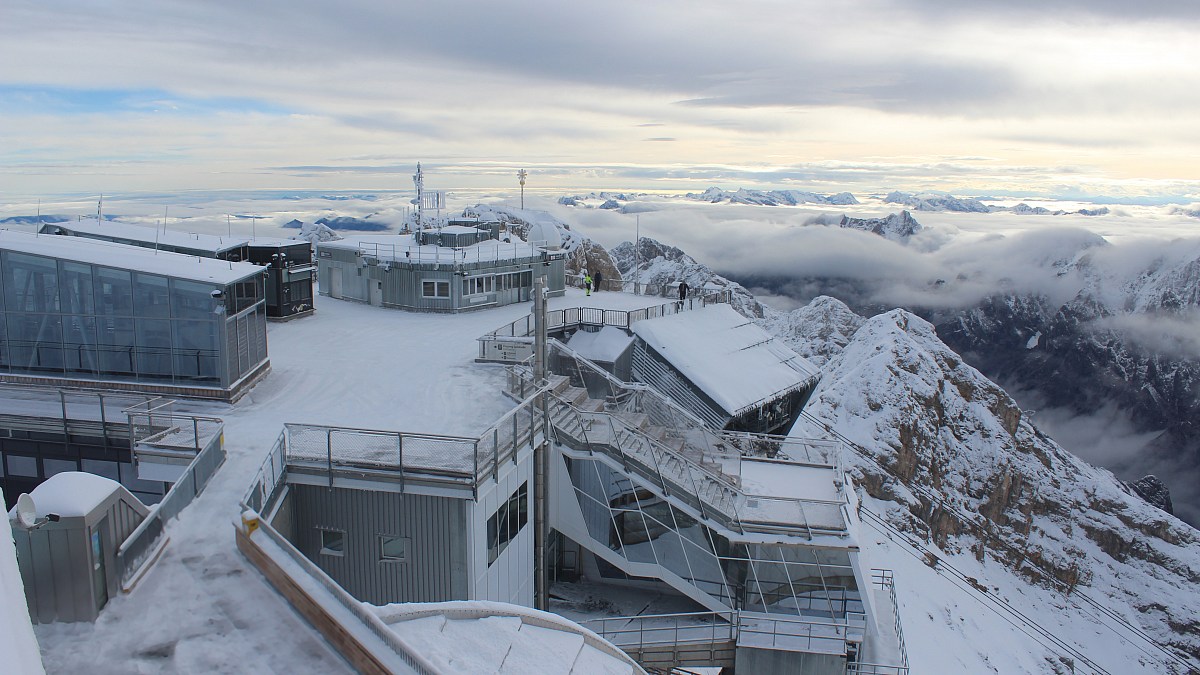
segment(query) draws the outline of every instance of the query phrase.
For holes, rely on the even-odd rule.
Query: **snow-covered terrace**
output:
[[[203,401],[181,401],[176,411],[224,418],[227,459],[203,493],[166,528],[170,542],[157,562],[130,594],[113,598],[94,624],[46,624],[35,628],[48,670],[55,672],[352,672],[348,665],[289,606],[235,550],[231,523],[239,517],[239,502],[287,422],[371,429],[407,430],[455,436],[477,436],[514,406],[501,392],[505,379],[504,367],[475,364],[477,337],[530,311],[530,302],[455,315],[398,312],[322,297],[318,313],[293,322],[268,325],[272,373],[234,405]],[[659,298],[603,292],[586,298],[580,290],[568,289],[565,297],[550,299],[550,308],[586,306],[635,309],[662,302]]]

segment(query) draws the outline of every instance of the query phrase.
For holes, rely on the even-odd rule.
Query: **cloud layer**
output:
[[[688,187],[718,179],[765,186],[826,185],[866,190],[890,187],[1004,190],[1049,193],[1200,195],[1192,169],[1200,138],[1189,113],[1200,104],[1200,47],[1193,38],[1200,12],[1184,3],[1082,3],[815,2],[517,3],[468,2],[420,3],[213,0],[202,4],[173,0],[156,3],[12,0],[0,28],[0,172],[9,190],[34,193],[223,187],[403,187],[416,159],[447,167],[495,163],[507,171],[463,176],[464,187],[508,185],[512,166],[534,168],[533,184],[586,187]]]

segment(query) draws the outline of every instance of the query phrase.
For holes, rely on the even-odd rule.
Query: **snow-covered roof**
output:
[[[479,228],[461,225],[448,225],[438,229],[440,232],[452,234],[477,234],[481,232]]]
[[[20,673],[24,675],[45,674],[41,659],[39,646],[31,624],[22,580],[19,570],[11,531],[6,531],[0,537],[0,652],[3,656],[6,672]]]
[[[90,236],[115,237],[152,244],[156,242],[163,246],[180,247],[209,252],[215,254],[246,245],[250,239],[242,237],[224,237],[212,235],[168,230],[160,231],[155,228],[111,221],[98,224],[96,219],[85,219],[76,222],[58,223],[54,226],[67,231]]]
[[[113,493],[124,489],[120,483],[105,477],[89,473],[69,471],[56,474],[34,488],[30,494],[37,508],[37,516],[42,517],[52,513],[67,517],[80,517],[88,514],[110,497]],[[10,517],[15,516],[15,508],[9,512]]]
[[[52,235],[36,235],[8,230],[0,230],[0,249],[156,274],[177,278],[224,285],[261,273],[264,268],[248,263],[227,261],[168,252],[80,237]]]
[[[727,412],[733,414],[807,382],[818,375],[817,369],[781,342],[724,303],[700,309],[633,323],[632,331]]]
[[[593,361],[614,362],[634,339],[622,329],[612,326],[603,326],[599,332],[577,331],[568,342],[568,346],[583,357]]]
[[[334,241],[316,243],[317,249],[335,249],[361,251],[382,261],[387,260],[399,262],[452,262],[457,260],[467,262],[512,260],[540,256],[542,251],[536,246],[520,241],[506,242],[490,239],[464,247],[446,247],[430,244],[419,246],[411,236],[401,235],[361,235]],[[472,228],[462,228],[468,230],[477,231]]]
[[[610,643],[572,621],[557,615],[506,603],[481,601],[455,601],[440,603],[404,603],[372,608],[393,630],[430,662],[445,673],[543,673],[547,675],[627,675],[644,672]]]

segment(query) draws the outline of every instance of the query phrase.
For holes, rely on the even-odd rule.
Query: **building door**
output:
[[[330,285],[331,283],[330,293],[331,297],[338,299],[343,297],[342,287],[343,289],[342,269],[339,267],[332,267],[330,271]]]
[[[369,301],[372,306],[381,306],[383,297],[382,284],[382,280],[370,280],[370,296]]]
[[[106,538],[105,534],[107,530],[108,518],[106,517],[97,523],[90,533],[93,571],[93,586],[97,613],[103,608],[108,599],[107,579],[105,562]]]

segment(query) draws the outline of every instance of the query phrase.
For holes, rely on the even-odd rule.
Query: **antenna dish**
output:
[[[16,514],[19,525],[24,529],[33,529],[37,524],[37,510],[33,498],[27,493],[23,493],[17,498],[16,509]]]

